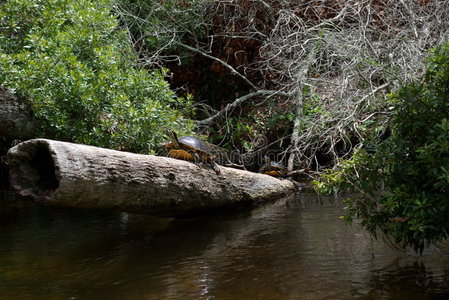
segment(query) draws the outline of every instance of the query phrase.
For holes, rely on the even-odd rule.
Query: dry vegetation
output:
[[[449,1],[414,0],[324,0],[299,1],[295,0],[217,0],[213,1],[184,1],[180,7],[202,18],[202,24],[196,24],[196,28],[204,28],[205,36],[197,36],[173,15],[173,26],[161,28],[161,32],[145,32],[139,36],[169,36],[163,48],[153,52],[146,50],[140,53],[145,62],[155,65],[169,65],[166,61],[183,61],[179,51],[163,51],[175,46],[195,54],[188,68],[189,72],[179,72],[190,77],[180,81],[187,86],[198,81],[193,78],[200,76],[195,68],[197,59],[207,60],[209,71],[217,75],[234,75],[235,83],[246,87],[248,95],[237,95],[220,111],[210,112],[210,117],[198,123],[203,126],[214,126],[226,130],[227,116],[237,107],[248,101],[263,103],[269,98],[296,116],[289,135],[280,138],[289,141],[289,147],[284,147],[283,156],[290,169],[301,168],[319,169],[333,164],[352,153],[355,147],[360,147],[368,134],[380,136],[385,133],[389,112],[386,97],[389,92],[405,81],[417,78],[422,74],[424,60],[429,49],[447,40],[449,12]],[[151,22],[151,14],[144,17],[134,18],[135,22],[146,23]]]

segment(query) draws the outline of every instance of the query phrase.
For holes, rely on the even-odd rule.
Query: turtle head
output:
[[[166,134],[170,140],[170,142],[174,144],[176,148],[179,148],[179,143],[177,135],[173,130],[166,130]]]

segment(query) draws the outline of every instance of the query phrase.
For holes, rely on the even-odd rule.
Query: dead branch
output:
[[[241,105],[246,101],[250,100],[252,98],[260,96],[266,96],[270,97],[277,96],[286,97],[288,98],[293,96],[293,93],[287,93],[279,91],[262,90],[258,90],[258,91],[250,93],[241,97],[237,98],[236,100],[229,104],[223,109],[219,111],[210,117],[204,120],[196,121],[197,125],[202,126],[206,126],[219,119],[227,115],[231,114],[234,109]]]
[[[241,74],[230,65],[224,61],[218,58],[208,54],[196,48],[187,45],[183,43],[176,42],[176,44],[187,49],[217,62],[221,64],[229,70],[231,74],[238,77],[248,84],[253,90],[257,90],[258,88],[247,78]]]

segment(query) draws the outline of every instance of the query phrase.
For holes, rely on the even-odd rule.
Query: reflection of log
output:
[[[32,112],[28,102],[16,98],[10,90],[0,86],[0,137],[5,137],[9,139],[19,139],[28,138],[33,135],[36,125],[33,119]]]
[[[262,203],[294,192],[295,188],[294,184],[287,180],[281,180],[265,175],[239,170],[221,167],[221,171],[218,175],[208,166],[203,165],[199,166],[189,162],[158,156],[134,154],[89,146],[43,139],[34,139],[22,143],[10,149],[8,156],[11,185],[20,195],[29,196],[44,203],[74,207],[97,208],[111,208],[127,211],[169,216],[196,213],[207,210],[244,204]]]

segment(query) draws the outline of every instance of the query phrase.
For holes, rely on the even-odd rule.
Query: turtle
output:
[[[279,162],[275,162],[270,160],[270,158],[266,156],[264,160],[265,160],[265,162],[259,170],[259,173],[261,173],[275,177],[282,177],[282,178],[287,176],[287,170],[283,164]]]
[[[215,161],[215,156],[211,153],[207,143],[196,137],[190,136],[185,136],[178,138],[176,133],[170,129],[167,134],[170,139],[170,142],[164,145],[168,152],[168,157],[190,161],[192,161],[196,164],[205,163],[211,166],[216,173],[220,173],[220,169]]]

